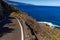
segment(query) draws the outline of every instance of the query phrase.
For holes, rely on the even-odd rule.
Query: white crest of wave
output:
[[[58,25],[56,25],[50,22],[37,22],[40,23],[44,23],[48,25],[53,28],[59,28],[60,26]]]

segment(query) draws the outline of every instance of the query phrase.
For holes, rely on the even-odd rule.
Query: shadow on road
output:
[[[4,34],[9,33],[11,33],[14,29],[13,28],[5,27],[3,26],[10,23],[12,23],[10,19],[9,21],[10,18],[8,16],[7,18],[0,22],[0,36],[1,38]]]
[[[3,19],[4,20],[0,20],[0,36],[1,38],[4,34],[8,33],[11,33],[14,29],[13,28],[5,27],[3,27],[7,24],[12,23],[9,16],[10,16],[10,13],[16,11],[14,7],[12,7],[2,0],[1,0],[0,5],[1,3],[0,7],[2,7],[0,9],[2,9],[0,13],[1,15],[2,13]]]

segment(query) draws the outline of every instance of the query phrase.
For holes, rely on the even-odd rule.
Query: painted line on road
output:
[[[18,18],[16,18],[18,22],[21,29],[21,40],[25,40],[24,39],[23,27],[21,24],[21,23]]]

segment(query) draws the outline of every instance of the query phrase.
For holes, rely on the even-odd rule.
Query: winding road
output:
[[[8,19],[6,19],[3,22],[0,23],[4,25],[2,27],[3,29],[0,30],[3,30],[3,32],[1,31],[0,35],[1,35],[0,40],[24,40],[23,28],[18,18],[8,18]],[[1,25],[0,25],[1,26]],[[3,29],[4,29],[4,30]]]

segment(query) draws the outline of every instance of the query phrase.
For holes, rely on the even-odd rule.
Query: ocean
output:
[[[23,12],[24,12],[30,16],[31,16],[35,19],[36,19],[38,23],[45,23],[51,26],[58,28],[60,27],[60,7],[56,6],[46,6],[34,5],[22,3],[15,3],[14,1],[14,4],[10,4],[13,6],[17,8]],[[11,3],[13,3],[12,1]]]

